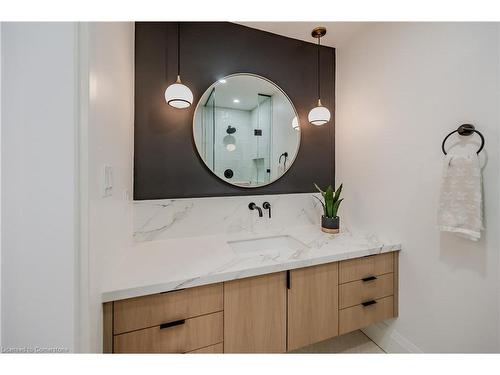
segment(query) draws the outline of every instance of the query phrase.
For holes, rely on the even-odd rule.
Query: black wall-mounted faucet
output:
[[[259,217],[263,217],[262,209],[259,207],[253,202],[251,202],[248,206],[249,209],[252,210],[258,210],[259,214]]]
[[[271,204],[267,201],[263,203],[263,208],[269,211],[268,212],[269,218],[271,218]]]

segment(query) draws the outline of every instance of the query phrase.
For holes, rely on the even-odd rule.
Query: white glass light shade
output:
[[[311,124],[319,126],[325,124],[330,120],[331,116],[330,111],[325,107],[321,105],[321,101],[319,99],[318,102],[318,106],[314,108],[309,112],[308,119]]]
[[[193,100],[193,95],[191,91],[188,87],[181,83],[179,75],[176,82],[172,85],[168,86],[165,92],[165,99],[167,103],[173,107],[178,108],[187,108],[192,104]]]
[[[292,121],[292,128],[297,131],[300,131],[300,128],[297,116],[295,116]]]

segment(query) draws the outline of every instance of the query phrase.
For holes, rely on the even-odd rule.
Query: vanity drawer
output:
[[[393,295],[376,300],[376,303],[367,306],[359,305],[340,310],[339,313],[339,333],[340,335],[360,329],[382,320],[388,319],[394,317],[394,300]]]
[[[219,343],[214,345],[213,345],[199,349],[192,351],[188,352],[188,354],[222,354],[223,352],[223,343]]]
[[[342,261],[339,267],[339,284],[362,279],[371,276],[376,276],[388,273],[393,272],[394,266],[393,258],[394,258],[393,253],[386,253],[384,254],[376,255]]]
[[[223,313],[219,312],[185,320],[184,323],[166,327],[158,326],[118,335],[114,336],[114,353],[185,353],[223,342]]]
[[[378,276],[372,276],[372,277],[343,284],[339,286],[339,307],[341,309],[357,305],[369,300],[378,299],[389,296],[394,294],[394,273],[389,273]]]
[[[141,297],[122,300],[114,302],[114,335],[141,329],[156,326],[166,322],[175,321],[181,319],[186,319],[205,314],[221,311],[223,308],[223,283],[209,285],[198,287]]]

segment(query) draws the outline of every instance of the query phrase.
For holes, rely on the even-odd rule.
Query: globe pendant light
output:
[[[313,37],[318,39],[317,55],[317,59],[318,95],[318,99],[317,106],[310,111],[308,115],[308,119],[311,124],[319,126],[326,124],[330,120],[331,116],[330,112],[327,108],[322,105],[320,97],[320,40],[326,33],[326,28],[322,27],[318,27],[313,30],[311,34]]]
[[[165,92],[165,99],[168,104],[173,107],[178,108],[186,108],[190,106],[193,102],[193,95],[190,89],[186,85],[182,84],[180,76],[180,23],[177,23],[177,38],[178,36],[177,45],[177,79],[175,83],[168,86]]]

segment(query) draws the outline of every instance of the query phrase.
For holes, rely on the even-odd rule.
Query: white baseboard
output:
[[[423,353],[423,351],[395,330],[391,328],[389,324],[385,322],[380,322],[363,329],[361,331],[365,334],[374,342],[387,353]]]

